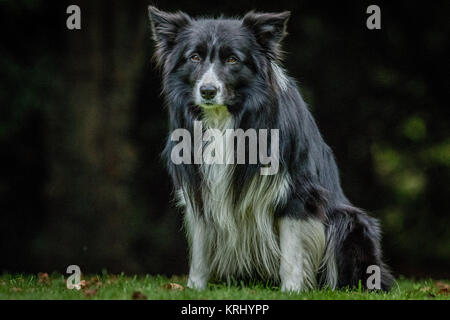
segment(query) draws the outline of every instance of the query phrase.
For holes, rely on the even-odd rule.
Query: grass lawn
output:
[[[415,281],[402,278],[398,279],[392,291],[388,293],[368,292],[357,290],[342,290],[338,291],[320,290],[294,294],[283,293],[276,288],[260,284],[245,286],[240,285],[210,284],[208,289],[204,291],[197,291],[186,288],[186,277],[140,276],[114,275],[105,275],[83,276],[82,286],[81,290],[70,290],[66,288],[66,282],[64,276],[59,274],[42,274],[36,275],[15,275],[5,274],[0,277],[0,299],[134,299],[339,299],[446,299],[450,298],[450,281],[443,281],[427,280]]]

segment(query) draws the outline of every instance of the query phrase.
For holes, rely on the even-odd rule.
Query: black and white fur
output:
[[[205,128],[216,128],[222,131],[229,128],[280,129],[280,169],[276,175],[260,175],[261,165],[184,164],[176,165],[170,159],[171,150],[176,143],[169,138],[164,153],[176,191],[176,198],[185,211],[185,225],[190,246],[190,266],[188,287],[200,289],[205,288],[209,279],[255,278],[280,282],[283,291],[297,291],[326,286],[333,288],[358,286],[359,280],[364,287],[368,276],[366,269],[370,264],[381,267],[381,287],[386,290],[390,288],[393,278],[381,260],[380,233],[378,221],[352,205],[342,192],[337,168],[332,152],[322,138],[312,116],[301,96],[294,80],[287,75],[281,64],[281,53],[280,43],[286,33],[285,29],[290,13],[247,13],[244,18],[195,19],[182,12],[168,13],[149,6],[149,13],[156,47],[155,58],[163,73],[163,90],[170,117],[170,131],[183,127],[192,133],[194,120],[203,121]],[[215,96],[206,98],[199,91],[206,86],[215,87]],[[227,108],[202,108],[201,105],[223,105]],[[224,134],[222,140],[214,140],[209,143],[226,143]]]

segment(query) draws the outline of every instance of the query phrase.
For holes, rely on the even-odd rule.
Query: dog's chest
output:
[[[255,176],[246,189],[245,194],[239,196],[234,193],[232,181],[234,172],[234,164],[207,164],[211,154],[204,153],[204,163],[201,167],[201,172],[203,177],[202,188],[203,213],[210,233],[210,238],[215,249],[211,253],[211,261],[212,271],[220,276],[241,275],[253,275],[255,271],[264,277],[276,278],[278,274],[280,249],[279,251],[278,236],[274,219],[274,212],[275,206],[283,201],[288,188],[288,179],[282,173],[272,176]],[[223,133],[220,139],[209,140],[209,147],[215,147],[210,144],[222,144],[218,148],[222,147],[225,152],[224,157],[228,160],[232,157],[229,138],[225,133],[225,129],[232,128],[232,120],[228,118],[227,122],[215,123]]]

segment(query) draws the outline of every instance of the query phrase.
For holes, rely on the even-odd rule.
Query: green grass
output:
[[[358,289],[333,291],[329,290],[318,290],[296,294],[282,293],[278,288],[260,284],[242,285],[210,284],[206,291],[197,291],[186,288],[186,277],[140,276],[112,275],[84,276],[86,284],[81,290],[70,290],[66,288],[66,282],[64,276],[56,274],[49,275],[15,275],[5,274],[0,277],[0,299],[127,299],[140,298],[157,299],[300,299],[346,299],[441,299],[449,299],[449,281],[441,281],[427,280],[415,281],[402,278],[397,280],[393,289],[390,293],[376,292],[370,292]]]

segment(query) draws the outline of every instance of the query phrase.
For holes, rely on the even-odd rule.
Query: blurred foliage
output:
[[[167,116],[160,94],[160,78],[150,61],[152,46],[147,18],[147,1],[76,1],[82,12],[82,30],[70,31],[65,28],[67,1],[1,1],[0,6],[0,29],[3,33],[0,48],[0,155],[4,163],[0,170],[0,270],[13,272],[62,271],[70,264],[78,264],[85,272],[96,272],[105,268],[112,272],[187,273],[187,252],[180,215],[173,206],[171,186],[160,157],[167,131]],[[382,14],[382,30],[369,31],[365,26],[367,2],[259,1],[247,0],[232,5],[228,3],[165,1],[158,4],[164,10],[183,10],[193,15],[241,15],[252,8],[262,11],[292,10],[284,47],[286,69],[297,79],[303,95],[314,115],[325,139],[335,152],[346,194],[357,206],[365,208],[381,220],[384,236],[383,246],[387,260],[397,274],[449,277],[450,263],[450,186],[450,147],[448,97],[448,73],[449,3],[444,1],[424,4],[403,1],[397,2],[378,1]]]

